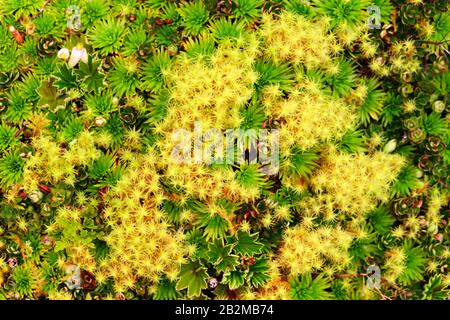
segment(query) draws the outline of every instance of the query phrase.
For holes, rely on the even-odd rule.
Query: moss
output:
[[[375,14],[367,0],[318,0],[148,1],[124,0],[54,1],[0,0],[0,275],[0,298],[101,299],[204,299],[213,297],[225,299],[446,299],[450,282],[445,272],[450,257],[448,219],[448,74],[448,14],[445,1],[373,1],[379,7],[382,30],[372,29],[367,20]],[[360,287],[370,263],[381,267],[380,290]]]

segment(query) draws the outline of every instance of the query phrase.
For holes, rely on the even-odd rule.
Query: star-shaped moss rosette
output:
[[[148,1],[96,0],[67,2],[0,0],[0,299],[341,299],[448,299],[449,291],[448,263],[450,258],[448,191],[449,142],[448,115],[450,76],[448,69],[449,15],[446,1],[349,0],[279,1],[241,0]],[[245,156],[239,161],[197,161],[196,154],[208,154],[214,145],[213,135],[203,135],[203,150],[194,143],[198,128],[226,138],[227,130],[235,130],[227,154]],[[279,151],[268,166],[252,156],[254,151]],[[379,267],[379,284],[374,290],[367,269]],[[188,132],[182,149],[174,138],[176,132]],[[192,159],[190,163],[174,161],[174,155]],[[267,140],[255,133],[265,129]]]

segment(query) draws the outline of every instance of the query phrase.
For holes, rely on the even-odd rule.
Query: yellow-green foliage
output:
[[[249,292],[246,296],[247,299],[274,300],[287,300],[291,299],[290,291],[290,287],[289,283],[283,275],[282,271],[279,264],[274,258],[269,264],[269,272],[271,280],[267,282],[264,286],[255,293]]]
[[[96,275],[98,281],[103,281],[109,277],[115,279],[116,292],[122,292],[134,286],[138,277],[143,277],[156,284],[161,277],[165,276],[171,280],[175,280],[178,275],[180,265],[185,262],[192,247],[188,247],[184,242],[184,235],[182,231],[175,232],[170,229],[170,225],[166,220],[163,213],[158,207],[165,198],[158,181],[159,176],[155,167],[155,154],[150,152],[145,156],[140,157],[130,164],[131,168],[111,191],[108,195],[108,205],[104,213],[107,224],[113,229],[105,239],[110,247],[111,251],[107,258],[100,263],[100,267]]]
[[[56,184],[62,181],[69,185],[73,185],[76,180],[75,175],[76,171],[74,166],[87,165],[99,156],[99,152],[95,145],[95,139],[93,134],[88,131],[83,131],[75,141],[71,142],[68,152],[61,148],[59,144],[52,139],[49,135],[43,134],[34,138],[32,143],[35,151],[27,161],[24,170],[24,188],[28,191],[36,191],[39,183],[49,183]]]
[[[393,72],[400,73],[405,71],[409,73],[417,73],[420,69],[420,62],[415,58],[416,52],[416,48],[413,41],[409,40],[401,41],[394,43],[391,49],[390,61],[391,63],[391,69]]]
[[[388,281],[395,282],[400,275],[405,271],[406,265],[405,266],[406,256],[403,247],[394,247],[390,251],[386,253],[386,259],[384,265],[386,272],[384,276]]]
[[[418,73],[421,67],[420,61],[417,58],[416,48],[413,41],[409,40],[395,42],[392,46],[389,55],[389,61],[385,61],[382,57],[374,58],[370,64],[370,67],[374,73],[380,76],[386,76],[392,73],[400,74],[406,82],[412,80],[412,74]]]
[[[235,41],[229,40],[223,41],[211,56],[206,57],[198,56],[192,59],[186,55],[180,55],[165,76],[171,90],[170,99],[166,117],[160,122],[156,124],[155,132],[162,134],[162,138],[156,143],[162,158],[167,160],[160,164],[164,171],[164,176],[175,186],[182,187],[186,196],[203,199],[211,199],[226,198],[233,201],[247,201],[256,198],[259,194],[258,188],[245,188],[237,183],[234,178],[235,175],[231,169],[214,170],[201,163],[187,164],[177,163],[173,158],[172,152],[181,141],[172,138],[173,130],[180,129],[189,130],[189,141],[186,146],[193,148],[194,134],[194,124],[198,126],[203,133],[210,128],[222,130],[233,128],[238,128],[241,122],[240,109],[251,97],[253,92],[252,86],[259,76],[252,68],[258,49],[258,42],[254,36],[240,38]],[[200,154],[208,147],[205,142]]]
[[[363,41],[367,41],[369,37],[367,25],[365,24],[359,24],[355,26],[352,26],[345,22],[338,25],[336,29],[336,36],[340,44],[346,47],[350,46],[359,39]]]
[[[41,135],[43,136],[36,137],[33,141],[35,152],[26,163],[24,170],[24,186],[27,191],[32,191],[37,190],[39,183],[58,183],[63,180],[67,182],[71,182],[75,181],[75,172],[74,168],[64,157],[64,151],[60,148],[59,144],[52,140],[50,136]]]
[[[94,160],[99,157],[100,153],[95,144],[96,138],[94,134],[86,130],[81,132],[77,138],[70,143],[69,151],[65,153],[64,156],[67,162],[76,166],[85,166],[90,163]]]
[[[280,149],[284,154],[288,154],[291,147],[297,145],[302,149],[308,149],[322,142],[334,139],[339,140],[345,132],[354,126],[356,119],[354,109],[346,105],[338,99],[329,97],[320,90],[316,83],[305,78],[300,80],[299,90],[305,88],[305,92],[292,92],[290,98],[277,101],[265,101],[270,115],[276,118],[280,117],[285,121],[282,125],[280,131]]]
[[[230,1],[211,7],[209,1],[139,1],[139,7],[121,2],[81,1],[83,30],[64,33],[43,28],[52,23],[57,30],[65,30],[60,8],[49,1],[39,13],[40,3],[23,10],[12,5],[15,1],[1,0],[7,20],[0,17],[0,66],[1,72],[0,112],[6,119],[0,123],[0,193],[0,287],[9,286],[9,274],[24,278],[18,297],[38,297],[41,289],[49,299],[85,298],[148,298],[153,299],[200,298],[207,291],[222,300],[237,295],[238,299],[375,298],[398,285],[418,285],[423,273],[433,274],[446,267],[450,254],[445,236],[448,225],[444,212],[449,196],[440,188],[446,185],[444,165],[448,162],[445,110],[448,75],[435,79],[422,77],[419,39],[403,40],[404,31],[387,23],[393,10],[389,1],[378,1],[383,8],[384,30],[368,30],[366,0],[280,1],[275,5],[262,0]],[[235,147],[241,137],[234,136],[232,148],[223,148],[222,159],[233,148],[234,156],[248,155],[246,162],[204,163],[206,152],[216,139],[203,136],[211,128],[225,143],[229,129],[255,129],[245,137],[258,152],[271,148],[254,132],[266,128],[271,138],[279,135],[279,172],[253,161],[250,145]],[[380,264],[384,278],[382,291],[362,291],[367,264]],[[61,275],[68,265],[88,273],[80,288],[70,293],[61,289],[66,278]],[[423,60],[431,71],[447,70],[442,51]],[[4,249],[19,262],[15,272],[1,254]],[[83,56],[73,65],[77,50],[83,49]],[[423,96],[422,80],[431,84]],[[432,251],[439,252],[427,262],[425,258]],[[7,28],[16,21],[17,33]],[[427,247],[416,245],[427,237]],[[442,277],[442,283],[450,284],[449,277]],[[378,77],[393,76],[384,83]],[[432,86],[438,91],[429,98]],[[195,143],[203,139],[200,151]],[[217,287],[207,289],[216,279]],[[9,68],[7,61],[18,61]]]
[[[425,219],[429,230],[433,233],[437,233],[438,224],[442,218],[440,212],[441,207],[445,206],[448,202],[448,198],[441,194],[438,189],[433,189],[428,203],[428,207],[425,215]]]
[[[266,283],[264,287],[255,294],[250,292],[243,298],[247,299],[268,300],[291,300],[290,287],[289,282],[280,278],[272,278],[272,280]]]
[[[167,169],[164,173],[164,177],[168,179],[174,186],[182,188],[187,197],[196,197],[202,200],[212,201],[219,198],[225,198],[232,201],[247,202],[255,199],[260,195],[260,191],[257,186],[249,186],[245,187],[239,184],[235,178],[236,173],[230,168],[224,168],[212,169],[203,164],[179,164],[168,162]]]
[[[91,272],[95,271],[97,266],[93,254],[94,245],[86,241],[86,239],[81,236],[83,228],[82,220],[85,216],[85,209],[66,207],[62,207],[57,210],[55,222],[47,228],[47,232],[52,235],[59,232],[63,233],[63,237],[57,248],[58,250],[65,249],[69,256],[68,262],[71,262]],[[66,265],[63,261],[59,261],[62,268]]]
[[[7,276],[7,272],[9,271],[9,267],[8,266],[5,258],[1,257],[0,258],[0,286],[3,286],[4,282],[5,283]]]
[[[265,42],[266,47],[265,52],[274,62],[291,62],[295,64],[303,64],[309,68],[327,68],[332,67],[332,56],[341,50],[341,47],[332,33],[328,33],[329,27],[325,18],[314,22],[306,19],[305,17],[287,12],[283,12],[278,19],[269,15],[264,15],[262,21],[261,34]]]
[[[390,183],[396,179],[397,175],[405,161],[402,156],[395,154],[387,154],[383,152],[376,152],[372,155],[360,154],[352,154],[340,153],[332,150],[327,156],[321,168],[315,173],[311,179],[311,186],[316,193],[329,195],[332,197],[324,197],[324,210],[338,209],[348,214],[361,215],[375,208],[379,201],[384,202],[389,199],[389,191]],[[317,211],[315,207],[304,206],[304,210],[308,213],[319,214],[322,208]]]
[[[222,42],[209,58],[199,57],[191,59],[184,55],[179,57],[172,68],[168,70],[166,75],[169,86],[173,88],[171,92],[171,98],[167,116],[157,130],[172,130],[176,128],[184,128],[189,129],[193,128],[194,121],[200,121],[203,129],[216,128],[221,130],[240,127],[239,108],[251,98],[252,91],[251,87],[257,79],[257,73],[251,69],[257,52],[258,44],[255,37],[248,37],[239,39],[237,44],[230,40]]]
[[[294,276],[305,273],[321,270],[325,267],[331,267],[337,270],[342,270],[350,261],[350,257],[347,251],[352,243],[352,235],[338,227],[336,228],[326,226],[322,226],[315,228],[308,225],[302,224],[286,229],[284,239],[280,249],[279,264],[288,270],[289,275]]]

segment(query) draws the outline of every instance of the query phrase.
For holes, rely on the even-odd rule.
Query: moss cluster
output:
[[[0,0],[0,299],[386,299],[445,299],[449,297],[448,263],[450,258],[448,192],[449,143],[448,114],[450,80],[448,53],[450,18],[446,1],[349,0],[279,1],[243,0],[218,1],[132,0],[56,0],[52,1]],[[377,289],[369,287],[368,267],[379,266],[382,275]],[[266,151],[277,156],[268,163],[261,160]],[[381,15],[374,18],[368,7],[376,5]]]

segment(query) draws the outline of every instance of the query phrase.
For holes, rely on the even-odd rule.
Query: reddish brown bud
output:
[[[9,30],[14,38],[18,44],[22,44],[24,40],[22,35],[14,26],[10,25],[9,28]]]
[[[49,187],[45,185],[39,185],[38,187],[40,191],[44,192],[45,193],[51,193],[51,191],[50,187]]]
[[[18,194],[22,199],[26,199],[28,195],[25,191],[22,190],[18,192],[20,193]]]

